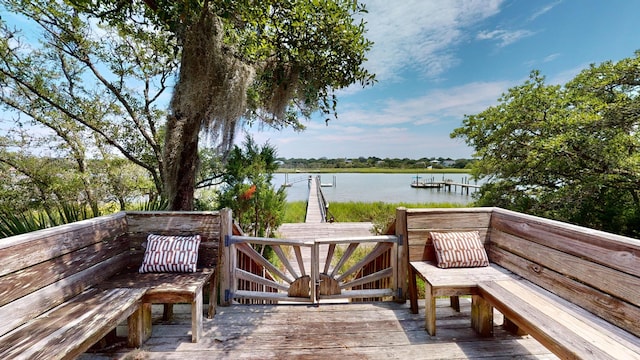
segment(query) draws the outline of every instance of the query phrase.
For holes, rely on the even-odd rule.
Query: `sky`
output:
[[[366,35],[374,44],[364,65],[379,81],[371,87],[352,86],[338,92],[338,118],[325,123],[325,117],[318,114],[308,121],[303,119],[306,130],[302,132],[254,128],[247,129],[259,144],[267,142],[276,147],[279,156],[286,158],[347,158],[368,157],[417,159],[422,157],[471,158],[474,152],[460,139],[451,139],[449,135],[455,128],[460,127],[466,114],[476,114],[498,103],[497,99],[510,88],[524,83],[532,70],[539,70],[549,84],[564,84],[590,65],[633,57],[636,50],[640,50],[640,0],[513,0],[418,0],[414,1],[364,0],[369,14],[364,15],[368,31]]]

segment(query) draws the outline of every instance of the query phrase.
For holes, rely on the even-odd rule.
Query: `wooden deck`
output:
[[[461,313],[455,313],[444,299],[438,300],[438,335],[431,337],[424,330],[424,307],[420,303],[420,314],[410,314],[408,304],[384,303],[323,304],[319,306],[299,305],[234,305],[230,307],[218,307],[218,313],[214,319],[204,319],[204,333],[199,343],[195,344],[190,342],[190,309],[186,306],[176,306],[174,322],[161,324],[160,312],[155,311],[153,334],[141,349],[135,350],[116,348],[107,353],[86,353],[79,358],[85,360],[133,359],[342,359],[557,359],[530,336],[518,337],[505,332],[498,325],[502,320],[500,316],[496,316],[495,338],[479,338],[470,327],[470,300],[464,297],[461,301]]]

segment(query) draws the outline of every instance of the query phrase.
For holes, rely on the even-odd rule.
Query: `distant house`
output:
[[[453,167],[451,166],[455,165],[455,160],[451,159],[447,159],[442,161],[442,165],[446,167]]]

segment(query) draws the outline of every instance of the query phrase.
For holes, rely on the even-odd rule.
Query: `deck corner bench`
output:
[[[209,317],[213,316],[217,299],[215,267],[221,235],[220,213],[196,212],[122,212],[11,237],[0,240],[0,347],[0,359],[74,359],[110,333],[114,333],[116,326],[126,321],[128,326],[127,345],[138,348],[151,335],[151,303],[188,303],[192,305],[192,341],[197,341],[202,333],[204,289],[209,282]],[[197,273],[149,273],[141,274],[136,271],[141,262],[140,239],[153,232],[169,235],[182,235],[188,233],[203,233],[204,240],[200,243]]]
[[[444,269],[437,267],[436,262],[430,261],[412,261],[409,265],[409,283],[410,305],[412,313],[418,313],[416,276],[422,278],[425,283],[425,328],[431,336],[436,335],[436,297],[449,297],[452,306],[456,311],[460,311],[459,296],[479,294],[478,284],[485,281],[494,280],[504,280],[516,277],[513,273],[493,264],[487,267],[467,268],[448,268]],[[487,321],[480,321],[481,315],[474,299],[472,309],[472,323],[481,334],[487,334],[488,328],[479,329],[485,324],[489,325]]]
[[[582,227],[497,208],[476,208],[472,209],[407,209],[407,228],[409,251],[409,291],[412,311],[417,311],[416,276],[426,277],[425,326],[429,334],[435,334],[435,313],[431,309],[435,296],[472,295],[472,326],[482,335],[490,335],[493,328],[493,308],[502,313],[511,328],[530,335],[562,359],[640,359],[640,251],[640,240],[633,239]],[[427,234],[432,231],[461,231],[480,230],[491,265],[487,268],[440,269],[435,264],[433,245],[429,246]]]
[[[74,358],[84,352],[110,332],[121,322],[128,319],[129,326],[128,345],[135,347],[141,344],[141,306],[145,291],[137,289],[121,289],[101,290],[94,287],[124,268],[129,260],[129,244],[118,237],[126,230],[124,213],[107,216],[25,234],[0,240],[0,261],[3,265],[0,272],[0,359],[63,359]]]
[[[126,289],[139,290],[143,292],[141,304],[143,342],[151,335],[151,318],[152,304],[171,304],[182,303],[191,304],[192,332],[191,336],[192,342],[197,343],[201,337],[203,324],[203,302],[204,286],[214,278],[214,268],[200,268],[194,273],[142,273],[127,272],[111,278],[98,286],[103,289]],[[207,313],[209,318],[213,318],[215,311],[215,305],[213,300],[217,296],[215,283],[209,286],[209,294],[210,304]]]

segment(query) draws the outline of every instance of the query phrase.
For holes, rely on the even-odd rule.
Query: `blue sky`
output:
[[[367,89],[355,86],[339,92],[338,117],[326,126],[323,117],[317,116],[305,124],[308,129],[301,133],[252,128],[248,130],[260,144],[268,141],[278,149],[279,156],[287,158],[346,158],[375,156],[383,158],[410,158],[435,157],[470,158],[473,152],[462,140],[449,138],[452,129],[460,126],[465,114],[476,114],[497,103],[497,99],[509,88],[524,83],[532,69],[540,70],[550,84],[564,84],[589,64],[632,57],[640,47],[640,0],[560,0],[520,0],[512,1],[490,0],[420,0],[412,1],[366,0],[368,36],[375,44],[368,55],[367,68],[377,76],[378,83]]]

